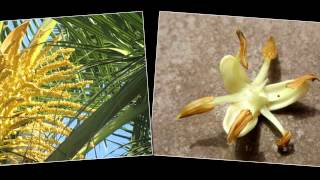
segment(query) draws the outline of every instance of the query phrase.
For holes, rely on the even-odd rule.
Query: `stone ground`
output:
[[[206,15],[166,12],[160,12],[159,24],[155,80],[155,86],[152,124],[154,152],[157,155],[182,156],[219,159],[223,159],[295,164],[320,165],[320,90],[320,82],[314,82],[306,97],[285,109],[276,111],[275,114],[284,127],[292,132],[293,136],[294,151],[288,155],[279,154],[274,143],[279,137],[278,133],[267,120],[261,117],[256,128],[246,136],[238,140],[235,145],[227,145],[226,140],[226,135],[222,127],[222,122],[227,106],[218,106],[212,111],[208,113],[194,116],[178,121],[174,119],[179,111],[186,103],[201,97],[211,95],[217,96],[226,94],[218,69],[220,59],[227,54],[236,54],[239,47],[238,40],[235,32],[239,27],[244,33],[248,42],[249,77],[255,77],[263,61],[261,57],[261,48],[268,37],[272,35],[276,40],[279,56],[278,60],[273,63],[269,73],[270,82],[276,82],[294,78],[307,73],[315,73],[320,75],[320,23],[295,21]]]

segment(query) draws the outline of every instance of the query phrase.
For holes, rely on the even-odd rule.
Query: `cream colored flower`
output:
[[[228,143],[232,143],[239,137],[241,137],[249,133],[256,125],[260,114],[264,116],[279,130],[283,137],[276,142],[279,148],[287,147],[291,137],[291,133],[283,127],[271,111],[283,108],[297,101],[297,100],[305,95],[309,88],[309,80],[314,80],[318,78],[313,74],[304,75],[295,79],[289,80],[283,82],[267,85],[268,80],[267,75],[271,62],[272,61],[277,58],[277,50],[274,38],[270,37],[262,48],[262,54],[264,62],[257,76],[252,80],[249,79],[246,73],[248,66],[246,54],[246,39],[242,32],[238,30],[237,34],[240,41],[240,49],[237,56],[227,55],[223,57],[220,63],[220,70],[224,83],[225,88],[230,95],[215,97],[212,96],[201,98],[190,103],[183,108],[177,118],[178,119],[212,110],[216,104],[230,103],[223,121],[223,127],[227,135],[227,139]]]

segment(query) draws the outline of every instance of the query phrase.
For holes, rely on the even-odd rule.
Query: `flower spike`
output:
[[[77,77],[77,67],[70,60],[70,55],[74,50],[63,48],[58,48],[52,46],[62,38],[54,39],[49,45],[45,44],[53,30],[57,22],[52,19],[46,19],[38,29],[36,33],[28,47],[22,47],[21,43],[26,35],[27,30],[30,25],[28,21],[24,22],[10,32],[0,46],[0,165],[4,159],[6,163],[18,163],[25,162],[25,157],[33,161],[43,161],[62,143],[55,139],[55,135],[68,137],[72,130],[68,124],[64,122],[65,117],[74,116],[81,109],[83,109],[82,104],[75,102],[73,93],[75,88],[80,88],[93,83],[93,81],[81,80]],[[95,110],[88,107],[82,111],[90,113]],[[78,119],[83,120],[80,115]],[[74,83],[69,83],[70,79]]]

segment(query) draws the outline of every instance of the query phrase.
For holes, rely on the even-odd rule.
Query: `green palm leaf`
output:
[[[83,104],[83,106],[74,117],[65,117],[64,122],[74,130],[69,137],[64,137],[58,136],[53,133],[47,135],[63,142],[45,161],[52,161],[72,159],[77,159],[79,154],[87,155],[94,151],[96,158],[100,153],[100,156],[107,157],[115,152],[122,150],[120,155],[127,156],[146,154],[151,154],[151,139],[146,76],[143,23],[141,13],[121,13],[119,14],[107,14],[88,16],[54,18],[58,23],[48,40],[48,45],[53,38],[60,35],[64,38],[58,43],[52,45],[56,48],[64,47],[65,48],[71,47],[76,49],[69,60],[75,64],[84,66],[77,72],[80,80],[94,80],[94,83],[87,87],[73,91],[73,101]],[[23,40],[22,47],[28,47],[30,41],[42,24],[42,19],[31,19],[27,35]],[[22,21],[18,20],[16,21],[10,21],[0,22],[0,33],[0,42],[2,42],[12,29],[20,25]],[[95,112],[91,114],[83,110],[87,107],[96,108]],[[103,146],[104,152],[98,152],[98,144]],[[80,121],[79,116],[87,116],[86,120]]]
[[[71,135],[57,148],[57,150],[48,157],[47,161],[55,161],[69,159],[73,158],[84,145],[90,141],[99,130],[103,128],[103,126],[107,123],[123,108],[130,103],[132,99],[136,97],[142,91],[146,89],[146,85],[145,72],[141,71],[134,75],[136,77],[126,85],[121,88],[120,92],[115,95],[108,101],[107,101],[99,107],[96,112],[91,115],[86,121],[73,131]]]
[[[84,70],[87,72],[81,74],[84,79],[95,79],[101,83],[94,85],[90,89],[95,96],[93,100],[89,101],[88,106],[100,106],[103,101],[110,102],[115,97],[119,97],[120,92],[130,93],[131,89],[126,86],[126,91],[123,91],[122,85],[134,81],[138,72],[145,79],[146,74],[145,67],[144,39],[142,18],[141,13],[121,13],[123,14],[101,15],[86,17],[75,17],[56,19],[60,24],[61,33],[67,34],[66,41],[61,42],[56,46],[73,47],[77,49],[73,57],[74,61],[80,64],[85,64]],[[104,143],[110,135],[125,139],[129,138],[132,142],[141,141],[140,145],[148,144],[149,148],[145,148],[143,152],[138,153],[151,154],[151,139],[148,103],[148,101],[139,102],[139,97],[135,105],[129,100],[124,103],[122,109],[120,108],[111,116],[108,114],[100,115],[106,120],[97,128],[82,129],[87,121],[76,128],[72,134],[75,132],[82,132],[79,128],[88,132],[86,138],[75,136],[76,138],[69,141],[70,137],[65,140],[64,145],[61,145],[53,155],[48,158],[48,160],[70,159],[75,157],[76,153],[87,153],[100,143]],[[124,124],[132,123],[134,131],[130,132],[128,137],[114,133],[118,130],[122,129]],[[147,98],[146,86],[140,86],[139,96]],[[129,149],[125,150],[129,152],[130,148],[134,148],[140,144],[132,143]],[[71,145],[77,141],[78,146]],[[142,136],[133,135],[134,133],[144,135]],[[109,87],[101,89],[101,85],[105,86]],[[114,76],[120,72],[121,76]],[[96,115],[93,113],[88,119]],[[77,139],[82,141],[82,143],[78,143]],[[101,119],[97,119],[96,122],[102,121]],[[126,153],[126,155],[132,155],[132,153]],[[109,117],[108,121],[104,118]],[[94,147],[88,145],[91,143]],[[73,150],[68,148],[74,148]]]

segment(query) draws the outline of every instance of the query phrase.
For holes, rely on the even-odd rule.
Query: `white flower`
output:
[[[245,135],[251,131],[256,125],[260,114],[264,116],[279,130],[283,137],[277,141],[278,147],[284,147],[288,145],[291,137],[291,133],[285,129],[271,112],[271,111],[283,108],[295,102],[304,95],[305,95],[309,88],[309,84],[308,80],[313,80],[317,79],[315,75],[311,74],[304,75],[295,79],[289,80],[283,82],[267,85],[267,74],[272,60],[277,59],[277,51],[274,38],[270,37],[262,48],[262,54],[264,62],[257,76],[252,80],[249,79],[246,73],[248,66],[246,55],[246,39],[242,32],[238,30],[237,34],[240,41],[240,49],[237,56],[227,55],[223,57],[220,63],[220,70],[224,83],[225,88],[230,95],[215,97],[211,96],[198,99],[186,105],[181,111],[177,118],[178,119],[197,114],[207,112],[213,109],[215,105],[226,103],[230,103],[223,121],[223,127],[227,135],[227,139],[228,143],[233,143],[237,138]]]

